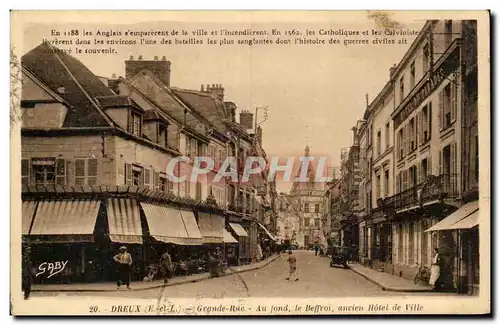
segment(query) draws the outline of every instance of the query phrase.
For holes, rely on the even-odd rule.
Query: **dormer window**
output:
[[[137,112],[132,110],[130,111],[129,120],[129,132],[137,136],[141,136],[142,116]]]
[[[158,143],[166,147],[168,146],[168,142],[167,133],[168,135],[167,129],[167,125],[166,125],[162,123],[159,124],[158,133]]]

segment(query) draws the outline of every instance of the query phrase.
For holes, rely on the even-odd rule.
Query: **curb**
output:
[[[128,291],[143,291],[165,287],[182,285],[184,284],[201,282],[213,278],[209,275],[205,275],[197,279],[188,279],[180,281],[174,283],[154,285],[137,289],[132,289]],[[32,292],[116,292],[116,289],[33,289]],[[255,270],[260,269],[267,266],[282,256],[279,255],[272,259],[271,259],[264,264],[259,266],[243,270],[235,271],[231,271],[223,274],[221,277],[223,277]]]
[[[355,270],[350,267],[348,269],[360,276],[373,283],[379,287],[384,291],[393,292],[402,292],[417,293],[423,292],[421,293],[433,292],[437,292],[432,289],[417,289],[419,288],[411,289],[403,289],[393,288],[385,286],[359,271]]]

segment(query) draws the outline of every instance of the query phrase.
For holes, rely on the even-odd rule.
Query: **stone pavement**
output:
[[[99,283],[85,283],[63,284],[34,284],[31,291],[38,292],[42,291],[45,292],[100,292],[117,291],[116,282],[103,282]],[[155,280],[151,282],[136,281],[131,283],[131,289],[121,288],[120,291],[139,291],[160,288],[164,286],[175,286],[183,284],[199,282],[211,278],[209,273],[203,273],[186,276],[178,276],[170,279],[168,283],[164,284],[163,280]],[[281,256],[279,255],[274,255],[263,261],[246,265],[231,267],[227,269],[223,276],[250,271],[262,268],[273,262]]]
[[[385,272],[380,272],[376,270],[369,268],[365,267],[360,264],[353,263],[348,266],[354,272],[368,280],[377,285],[386,291],[401,292],[434,292],[431,286],[427,284],[420,282],[418,284],[414,284],[414,282]]]

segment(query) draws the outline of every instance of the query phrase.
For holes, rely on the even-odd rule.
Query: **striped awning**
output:
[[[223,231],[225,222],[223,217],[216,215],[202,212],[198,212],[199,225],[200,229],[203,239],[203,243],[224,243]]]
[[[184,245],[201,245],[202,243],[202,236],[199,228],[194,214],[193,211],[189,210],[179,210],[182,217],[187,234],[189,238],[188,243]]]
[[[230,244],[237,243],[239,242],[232,236],[230,232],[225,229],[223,229],[223,239],[224,243]]]
[[[277,240],[275,236],[271,234],[269,230],[263,225],[261,223],[257,222],[260,227],[261,227],[271,240],[275,241]]]
[[[55,200],[39,201],[30,235],[45,236],[62,236],[63,240],[55,240],[60,242],[89,241],[93,241],[93,236],[95,225],[101,202],[98,200],[85,200]]]
[[[140,218],[140,210],[137,201],[133,199],[121,198],[112,198],[107,200],[107,213],[109,228],[109,236],[111,241],[117,243],[142,244],[142,228]]]
[[[30,230],[30,229],[33,219],[38,201],[24,201],[22,204],[22,235],[28,235]]]
[[[479,210],[479,201],[473,201],[463,205],[454,212],[425,231],[426,232],[439,231],[454,230],[453,225],[459,222],[463,219],[475,212]]]
[[[246,231],[240,224],[234,223],[229,223],[230,226],[236,234],[237,236],[242,237],[248,237],[248,233]]]

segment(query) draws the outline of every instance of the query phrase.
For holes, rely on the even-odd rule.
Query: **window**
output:
[[[398,160],[402,159],[404,156],[404,132],[402,127],[398,132],[398,136],[397,141],[398,139],[398,145],[397,143],[398,149],[397,156]]]
[[[24,185],[28,185],[30,182],[30,160],[28,159],[22,159],[21,162],[21,177],[22,181],[21,184]]]
[[[315,218],[314,221],[315,225],[314,223],[315,228],[319,228],[320,226],[320,220],[319,218]]]
[[[410,120],[409,133],[408,138],[409,136],[408,143],[409,147],[408,148],[408,152],[411,152],[415,150],[416,148],[415,133],[416,135],[415,124],[415,118],[413,118]]]
[[[304,212],[307,212],[305,213],[309,212],[309,205],[310,204],[306,203],[304,205]]]
[[[401,78],[399,84],[400,82],[400,103],[404,100],[405,96],[404,78],[404,74]]]
[[[426,177],[430,174],[429,172],[428,159],[426,158],[424,158],[421,162],[420,180],[421,183],[425,181]]]
[[[168,141],[167,134],[168,134],[166,125],[160,124],[159,127],[159,131],[158,140],[159,144],[164,146],[167,147],[168,147]]]
[[[385,126],[385,146],[387,150],[390,146],[390,123],[388,122]]]
[[[415,85],[415,77],[416,79],[415,72],[415,61],[413,61],[410,66],[410,91]]]
[[[377,154],[380,155],[381,153],[381,133],[380,129],[377,133]]]
[[[75,185],[89,185],[89,186],[97,184],[97,158],[75,158]]]
[[[132,177],[133,185],[136,186],[142,186],[142,171],[138,169],[133,169],[132,172]]]
[[[159,190],[165,192],[169,191],[168,190],[168,185],[166,175],[160,175],[159,178]]]
[[[431,122],[430,117],[431,119],[432,102],[430,102],[425,106],[424,106],[420,115],[419,124],[420,131],[419,134],[419,140],[420,144],[424,144],[428,142],[430,139]]]
[[[198,154],[198,146],[197,141],[196,139],[192,139],[191,138],[190,143],[191,141],[190,148],[191,157],[196,157]]]
[[[457,104],[456,98],[457,90],[457,85],[453,80],[448,84],[447,84],[441,93],[439,98],[440,102],[440,115],[439,113],[440,121],[440,126],[442,130],[449,128],[455,120],[456,116]]]
[[[446,20],[445,23],[445,40],[446,46],[449,46],[451,44],[453,37],[453,24],[452,20]]]
[[[131,112],[129,118],[129,132],[137,136],[141,136],[141,116],[139,113],[132,111]]]
[[[320,205],[319,204],[315,204],[315,213],[319,213],[320,211]]]
[[[367,139],[368,147],[370,147],[372,145],[371,140],[372,142],[371,126],[369,126],[367,132]]]
[[[385,170],[384,173],[384,196],[387,197],[389,196],[389,184],[390,186],[389,179],[389,170]]]
[[[428,72],[430,67],[430,55],[429,44],[426,44],[423,49],[423,70],[424,74]]]
[[[56,172],[56,158],[35,158],[31,160],[31,161],[35,184],[40,185],[44,185],[55,184]]]
[[[380,197],[381,193],[381,177],[379,173],[377,176],[376,174],[376,182],[375,184],[376,188],[375,187],[376,193],[376,199],[377,201]]]

